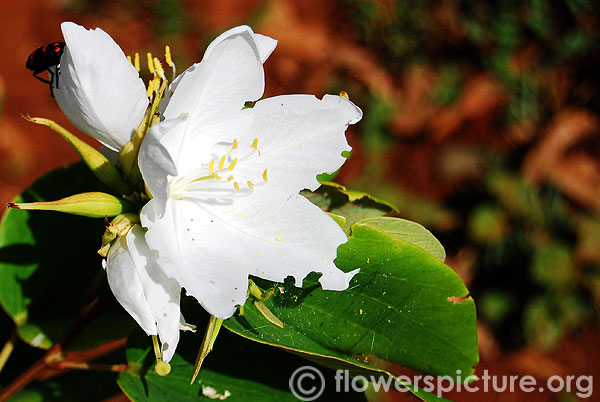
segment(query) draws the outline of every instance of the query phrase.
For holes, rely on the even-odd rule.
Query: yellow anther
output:
[[[256,137],[253,142],[251,146],[252,148],[256,150],[257,149],[258,139],[257,137]]]
[[[213,159],[211,159],[210,163],[209,161],[208,169],[210,173],[214,173],[214,164],[215,160]]]
[[[164,71],[162,65],[160,61],[157,57],[154,57],[153,60],[154,68],[157,73],[161,78],[165,79]]]
[[[247,181],[247,186],[248,184],[249,189],[253,189],[254,185],[251,181]]]
[[[139,73],[141,71],[140,66],[140,58],[139,53],[136,52],[134,56],[134,66]]]
[[[237,162],[238,158],[235,158],[231,163],[228,168],[228,171],[232,171],[234,168]]]
[[[234,177],[233,176],[229,176],[227,179],[227,181],[229,181],[233,180]]]
[[[153,80],[154,90],[154,91],[158,93],[159,90],[161,85],[161,80],[159,76],[155,76]]]
[[[173,63],[172,61],[170,48],[167,44],[165,47],[165,58],[166,62],[171,68],[173,67]]]
[[[222,180],[222,177],[215,174],[214,178],[217,180]]]
[[[267,182],[267,169],[265,169],[262,175],[262,176],[265,182],[266,180]]]
[[[224,167],[225,162],[226,158],[225,154],[224,156],[221,157],[219,161],[218,169],[223,169]]]
[[[150,98],[153,93],[153,80],[150,80],[147,87],[147,97]]]
[[[346,91],[341,91],[339,94],[339,96],[347,100],[349,100],[349,96]]]
[[[147,62],[148,68],[151,74],[155,74],[153,58],[151,53],[149,51],[147,54]]]
[[[232,146],[232,150],[234,150],[238,147],[238,143],[237,139],[234,139]]]
[[[240,189],[240,187],[238,183],[236,182],[233,183],[235,189],[239,191]]]
[[[133,64],[132,59],[130,55],[127,55],[127,58],[130,63]]]

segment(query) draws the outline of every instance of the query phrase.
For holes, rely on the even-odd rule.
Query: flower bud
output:
[[[23,203],[10,203],[6,205],[10,208],[29,210],[38,210],[55,211],[90,217],[99,218],[115,216],[132,209],[131,205],[126,201],[109,194],[98,192],[89,192],[73,195],[56,201]]]

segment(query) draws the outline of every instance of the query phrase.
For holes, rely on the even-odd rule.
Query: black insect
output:
[[[54,97],[53,92],[53,86],[55,78],[56,80],[56,86],[58,89],[58,66],[60,63],[60,59],[64,51],[65,43],[63,42],[52,42],[52,43],[39,47],[28,56],[26,63],[26,68],[32,70],[35,78],[45,83],[50,85],[51,96]],[[37,75],[45,71],[48,71],[51,80],[47,80]],[[50,69],[52,66],[56,67],[55,72]]]

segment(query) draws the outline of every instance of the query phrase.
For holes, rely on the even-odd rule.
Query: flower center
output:
[[[170,182],[169,196],[176,199],[191,197],[212,203],[216,202],[220,203],[229,202],[233,199],[247,196],[253,192],[255,187],[265,184],[268,180],[267,169],[261,170],[246,166],[248,161],[262,155],[258,149],[258,137],[251,144],[241,149],[236,138],[231,142],[221,142],[214,145],[211,153],[212,158],[207,162],[202,164],[200,168],[194,170],[186,175],[173,178]]]

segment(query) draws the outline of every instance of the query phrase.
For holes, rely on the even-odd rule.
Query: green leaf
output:
[[[82,307],[84,294],[96,276],[103,275],[100,257],[96,254],[104,228],[102,219],[94,219],[48,211],[30,211],[10,209],[6,211],[0,226],[0,304],[17,327],[20,337],[30,345],[48,349],[72,323]],[[39,202],[58,199],[80,192],[101,191],[105,189],[89,171],[83,163],[77,163],[51,172],[37,181],[17,198],[16,202]],[[131,326],[131,320],[118,308],[111,315],[104,317],[97,323],[105,331],[89,330],[77,339],[78,348],[92,347],[104,342],[125,337]],[[116,319],[119,325],[106,325]]]
[[[171,362],[171,373],[161,378],[154,371],[155,362],[150,339],[138,329],[129,337],[127,347],[127,358],[131,370],[119,375],[118,383],[127,397],[136,402],[144,401],[171,402],[203,400],[202,394],[213,389],[220,394],[230,393],[226,401],[261,402],[298,401],[289,390],[289,378],[295,370],[310,363],[300,357],[241,338],[223,330],[218,337],[213,351],[208,355],[196,380],[192,385],[189,384],[194,367],[194,360],[201,342],[203,327],[195,334],[183,333],[176,353]],[[335,393],[334,373],[324,369],[322,371],[326,380],[325,391],[321,400],[342,401],[365,401],[364,395],[357,393]],[[203,309],[192,299],[194,310],[199,311]],[[185,313],[188,320],[190,314]]]
[[[456,379],[457,370],[461,370],[462,379],[473,374],[473,367],[478,361],[475,305],[463,283],[455,272],[423,248],[416,246],[401,238],[394,229],[389,232],[378,220],[374,226],[368,220],[352,225],[348,243],[339,247],[336,265],[347,272],[356,268],[361,269],[351,282],[348,290],[339,292],[322,290],[314,274],[306,278],[302,289],[294,287],[291,281],[277,287],[274,295],[264,303],[286,326],[282,329],[268,322],[250,302],[246,303],[243,316],[236,315],[223,324],[233,332],[250,339],[319,358],[330,358],[336,361],[383,372],[385,365],[381,360],[419,370],[432,375],[446,375]],[[432,401],[433,395],[419,392],[419,398]]]
[[[314,192],[306,192],[302,194],[315,204],[331,214],[346,218],[346,225],[350,225],[362,219],[393,214],[397,211],[397,207],[390,203],[372,196],[366,193],[348,190],[340,184],[328,182],[322,182],[320,188]]]
[[[431,232],[421,225],[417,223],[399,218],[382,217],[380,218],[371,218],[360,221],[361,224],[370,226],[383,232],[386,232],[392,236],[410,243],[426,251],[443,263],[446,257],[445,250],[439,241],[435,238]]]

